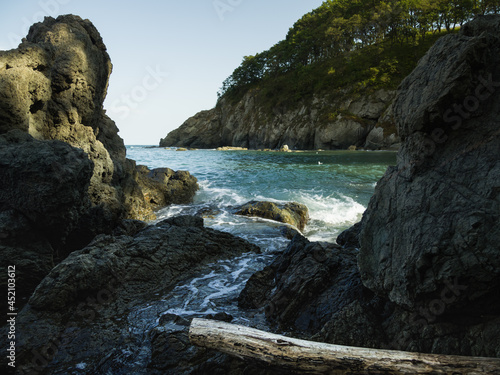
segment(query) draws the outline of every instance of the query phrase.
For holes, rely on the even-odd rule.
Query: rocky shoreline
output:
[[[187,203],[191,201],[198,187],[196,179],[187,172],[175,172],[167,169],[149,170],[126,158],[126,150],[115,123],[106,115],[103,106],[112,66],[103,41],[95,27],[87,20],[69,15],[55,19],[47,17],[44,22],[33,25],[26,39],[16,49],[0,52],[0,144],[0,245],[3,256],[1,261],[2,267],[15,263],[19,264],[18,283],[23,286],[18,292],[18,304],[30,296],[34,289],[53,267],[73,251],[84,247],[98,234],[110,234],[126,220],[150,221],[155,218],[155,210],[162,206],[173,203]]]
[[[133,308],[168,290],[209,263],[260,249],[244,240],[203,226],[203,218],[192,216],[175,217],[153,225],[146,225],[158,208],[171,203],[190,202],[197,188],[196,179],[186,172],[175,172],[167,168],[151,170],[128,159],[114,123],[106,116],[102,107],[112,66],[101,37],[91,23],[76,16],[63,16],[33,25],[26,40],[17,49],[0,53],[0,248],[3,268],[16,263],[20,288],[17,308],[27,303],[17,317],[17,373],[105,373],[133,371],[116,362],[118,346],[140,356],[144,344],[132,334],[126,316]],[[328,343],[433,353],[500,357],[500,248],[500,160],[500,134],[498,127],[500,108],[500,16],[483,16],[464,26],[459,33],[441,38],[399,87],[391,106],[401,142],[397,165],[389,168],[379,183],[361,222],[346,231],[333,243],[311,242],[295,231],[289,247],[268,266],[251,276],[239,298],[240,308],[265,315],[273,330]],[[266,365],[248,363],[219,353],[191,346],[186,336],[189,322],[178,316],[169,316],[148,334],[150,356],[144,374],[275,374],[281,371]],[[291,205],[286,220],[299,227],[305,225],[307,210]],[[255,214],[266,202],[253,202],[249,207],[239,207],[242,214],[265,216],[270,212]],[[76,69],[83,55],[88,60],[88,70]],[[240,147],[268,145],[267,141],[258,140]],[[12,89],[17,82],[22,96]],[[285,139],[287,145],[302,147]]]
[[[341,99],[316,98],[310,103],[305,103],[297,109],[274,108],[272,115],[256,105],[256,97],[260,93],[252,91],[247,93],[237,104],[222,98],[214,109],[201,112],[190,118],[178,128],[172,131],[164,138],[160,140],[159,147],[209,148],[231,147],[253,149],[279,149],[286,145],[293,149],[311,150],[322,149],[330,150],[347,149],[352,146],[369,150],[386,149],[397,149],[400,141],[395,128],[392,110],[392,103],[396,92],[385,90],[380,90],[366,97]]]

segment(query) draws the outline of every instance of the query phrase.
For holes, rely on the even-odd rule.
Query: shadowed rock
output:
[[[189,216],[171,218],[142,230],[134,236],[99,236],[87,247],[71,254],[51,271],[39,285],[25,308],[18,316],[17,327],[22,334],[17,342],[19,369],[34,369],[38,363],[33,363],[34,353],[44,353],[46,361],[43,371],[57,370],[61,372],[69,371],[75,363],[86,363],[95,374],[103,371],[112,361],[107,362],[110,353],[115,351],[117,343],[127,343],[130,350],[140,350],[144,343],[135,341],[130,331],[127,316],[132,308],[139,304],[159,299],[161,294],[169,291],[181,280],[201,271],[203,266],[219,259],[230,258],[246,252],[260,252],[258,247],[230,234],[203,227],[203,219]],[[53,342],[59,348],[47,355],[42,349]]]
[[[240,296],[240,305],[246,308],[266,308],[266,316],[281,329],[293,330],[294,334],[332,343],[434,353],[500,357],[500,209],[500,130],[500,16],[483,16],[464,26],[458,34],[445,36],[432,47],[413,72],[400,86],[393,108],[402,141],[396,167],[390,167],[379,182],[361,222],[340,235],[337,241],[346,248],[309,242],[296,236],[286,251],[270,266],[252,276]]]
[[[91,22],[72,15],[65,15],[57,18],[47,17],[41,22],[33,25],[17,49],[0,52],[0,131],[2,148],[1,152],[0,213],[3,231],[9,232],[0,236],[0,246],[5,247],[0,260],[1,265],[22,259],[23,270],[18,274],[19,297],[26,298],[47,271],[72,251],[84,247],[97,235],[103,233],[110,234],[125,219],[150,220],[155,218],[154,210],[170,203],[188,203],[193,197],[198,186],[195,179],[186,172],[162,172],[139,175],[134,162],[125,158],[126,150],[115,123],[107,116],[103,107],[112,67],[110,59],[100,35]],[[164,197],[158,201],[149,198],[153,195]],[[40,254],[39,260],[34,254]]]

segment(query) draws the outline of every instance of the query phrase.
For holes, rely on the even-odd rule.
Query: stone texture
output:
[[[352,145],[374,149],[390,147],[399,141],[389,115],[385,116],[383,122],[379,121],[394,98],[394,91],[380,90],[366,97],[343,99],[329,99],[317,96],[311,103],[304,104],[295,109],[273,108],[271,114],[256,104],[259,94],[257,89],[246,94],[237,104],[222,98],[215,108],[208,111],[203,111],[190,118],[177,129],[169,133],[160,143],[161,147],[179,146],[205,148],[216,148],[222,146],[231,146],[255,149],[279,149],[285,145],[292,149],[346,149]],[[367,137],[376,126],[383,129],[381,139],[372,134],[369,143]]]
[[[88,191],[90,199],[94,206],[98,206],[106,218],[117,223],[124,218],[147,220],[154,218],[153,207],[146,202],[140,188],[135,181],[135,165],[125,158],[126,151],[115,124],[105,113],[103,107],[112,67],[110,58],[100,35],[91,22],[72,15],[67,15],[56,18],[46,17],[43,22],[34,24],[18,49],[0,52],[0,134],[17,128],[39,139],[51,140],[58,139],[86,152],[94,166]],[[192,186],[187,189],[193,191]]]
[[[0,265],[4,270],[9,265],[16,265],[18,286],[16,290],[18,305],[21,305],[24,297],[28,296],[58,260],[69,254],[64,245],[74,237],[74,233],[92,224],[89,212],[91,204],[87,192],[93,168],[92,163],[84,152],[60,141],[37,141],[19,129],[0,137]],[[6,275],[1,275],[1,287],[6,288]]]
[[[392,108],[402,141],[397,166],[389,168],[378,184],[361,222],[341,234],[337,240],[344,248],[306,241],[297,235],[286,251],[270,266],[252,276],[240,296],[240,306],[253,309],[266,309],[266,316],[281,330],[293,331],[294,335],[332,343],[456,355],[500,357],[499,228],[500,217],[499,172],[500,132],[498,128],[500,113],[500,16],[484,16],[464,26],[459,33],[441,38],[401,85]]]
[[[50,269],[72,251],[84,247],[97,235],[103,233],[109,234],[126,219],[150,220],[155,218],[154,210],[169,203],[187,203],[192,199],[198,186],[195,179],[186,172],[154,171],[144,176],[137,172],[135,162],[125,158],[126,150],[115,123],[105,114],[103,107],[112,66],[101,37],[91,22],[72,15],[67,15],[56,18],[46,17],[44,21],[33,25],[17,49],[0,52],[0,135],[1,151],[0,214],[2,226],[2,250],[1,265],[18,259],[24,270],[18,274],[18,284],[23,286],[18,295],[20,301],[28,297],[36,285]],[[164,197],[157,202],[149,199],[152,195]]]
[[[295,202],[281,203],[277,203],[265,201],[252,201],[234,209],[234,214],[255,217],[260,217],[284,223],[290,224],[296,227],[301,231],[303,231],[309,218],[308,208],[303,204]]]
[[[317,339],[346,345],[359,344],[360,340],[364,342],[363,346],[377,347],[381,337],[381,329],[376,327],[370,319],[381,306],[372,292],[363,286],[357,267],[357,251],[353,249],[344,249],[335,244],[311,242],[300,235],[296,235],[287,249],[269,266],[253,275],[247,283],[239,298],[239,305],[244,308],[258,309],[264,308],[267,319],[276,324],[278,332],[293,330],[296,335],[302,335],[308,338],[316,334]],[[367,325],[348,326],[346,319],[340,317],[357,315],[360,321],[366,320],[371,323]]]
[[[258,252],[259,248],[230,234],[203,227],[203,219],[189,216],[171,218],[142,230],[133,236],[99,236],[87,247],[71,254],[51,271],[40,284],[24,309],[18,316],[17,328],[22,334],[17,341],[18,368],[22,370],[35,369],[39,366],[44,372],[49,373],[56,370],[61,373],[70,371],[78,363],[87,363],[87,370],[96,373],[104,373],[113,369],[113,361],[107,357],[119,345],[125,345],[132,351],[141,349],[145,342],[136,342],[130,332],[126,316],[134,306],[160,298],[157,293],[167,293],[181,280],[200,271],[207,263],[229,258],[251,251]],[[48,353],[43,349],[53,342],[58,349]],[[42,367],[33,353],[38,353],[45,362]]]
[[[136,168],[138,173],[136,180],[140,186],[145,198],[146,202],[156,209],[172,204],[183,204],[190,203],[195,194],[198,189],[197,179],[186,171],[174,171],[168,168],[158,168],[150,170],[145,166],[141,165]]]
[[[500,17],[481,17],[465,26],[458,35],[450,35],[440,39],[421,61],[413,73],[403,81],[394,105],[394,111],[403,141],[396,166],[389,169],[377,185],[375,193],[363,218],[359,264],[364,284],[379,294],[386,295],[395,303],[413,308],[422,301],[432,300],[446,287],[446,283],[455,278],[469,288],[452,304],[458,309],[488,301],[482,312],[497,311],[500,301],[497,297],[500,286],[500,261],[498,245],[500,238],[500,198],[498,184],[500,173],[498,119],[500,115],[500,37]],[[473,104],[474,111],[459,113]],[[483,82],[494,81],[486,88]]]

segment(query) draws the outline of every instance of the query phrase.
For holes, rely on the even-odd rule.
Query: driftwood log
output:
[[[189,336],[192,344],[220,351],[244,359],[256,360],[287,369],[305,373],[350,374],[494,374],[500,374],[500,359],[496,358],[471,357],[430,354],[352,347],[314,342],[286,337],[243,326],[205,319],[193,319],[190,327]]]

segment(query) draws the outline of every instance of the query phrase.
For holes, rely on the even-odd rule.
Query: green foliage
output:
[[[239,67],[225,81],[217,95],[237,101],[250,89],[260,89],[262,97],[272,105],[288,105],[300,100],[310,98],[315,91],[347,88],[351,91],[381,88],[394,88],[415,66],[417,61],[443,32],[451,32],[478,14],[495,13],[500,12],[500,0],[327,0],[320,7],[305,15],[290,29],[285,39],[267,50],[254,56],[246,56]]]

